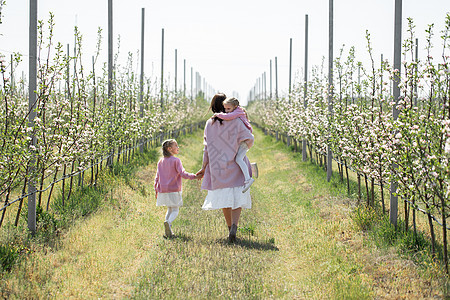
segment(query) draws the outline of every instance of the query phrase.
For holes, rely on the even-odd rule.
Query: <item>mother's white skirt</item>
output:
[[[242,207],[240,208],[251,209],[251,201],[250,190],[242,194],[243,186],[239,187],[229,188],[225,188],[213,190],[208,190],[208,192],[202,207],[203,210],[210,210],[226,208],[230,208],[234,209]]]

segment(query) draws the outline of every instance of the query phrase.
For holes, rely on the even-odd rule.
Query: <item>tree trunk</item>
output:
[[[67,198],[67,200],[69,200],[72,192],[73,184],[73,177],[72,175],[74,171],[74,168],[75,162],[72,162],[72,165],[70,175],[71,173],[70,179],[70,183],[69,190]]]
[[[19,220],[24,198],[23,197],[20,201],[17,213],[15,223],[16,228],[18,225]],[[26,193],[26,189],[28,181],[27,179],[28,177],[28,171],[27,174],[26,173],[23,187],[22,192],[22,198]]]
[[[365,180],[366,191],[367,195],[366,200],[367,198],[367,206],[370,206],[370,196],[369,192],[368,179],[366,174],[364,174]]]
[[[409,224],[409,206],[407,201],[405,199],[404,204],[405,221],[405,229],[404,227],[405,233],[407,233]]]
[[[345,161],[345,166],[347,181],[347,186],[348,194],[350,194],[350,185],[349,181],[348,168],[346,160]]]
[[[63,174],[62,187],[62,205],[65,206],[65,184],[66,168],[66,164],[64,164]]]
[[[446,204],[444,199],[442,197],[441,200],[441,210],[442,220],[443,240],[443,252],[444,263],[447,276],[449,274],[448,263],[448,257],[447,240],[447,236],[446,217]],[[442,187],[441,185],[441,189],[442,191]],[[442,181],[441,184],[442,186]]]
[[[375,179],[373,177],[371,180],[371,198],[372,206],[375,207],[375,191],[374,193],[375,183],[374,184]]]
[[[8,204],[10,191],[10,187],[8,187],[8,192],[7,190],[6,198],[4,203],[4,207],[5,206]],[[4,217],[6,213],[7,207],[6,207],[3,209],[2,214],[0,221],[0,228],[4,219]]]
[[[54,188],[54,184],[52,183],[52,185],[49,192],[46,208],[47,212],[49,209],[49,205],[52,193]],[[55,174],[53,178],[53,181],[51,182],[54,182],[56,181],[58,172],[58,168],[55,169]]]
[[[429,206],[427,202],[426,204],[428,221],[429,223],[431,237],[432,245],[432,256],[434,260],[436,257],[435,242],[436,244],[435,237],[434,228],[433,224],[433,220],[429,211]]]
[[[360,203],[361,199],[361,180],[359,172],[357,175],[358,185],[358,204]]]

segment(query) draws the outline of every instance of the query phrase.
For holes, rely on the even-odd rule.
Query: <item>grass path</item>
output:
[[[289,152],[286,147],[256,130],[256,144],[248,153],[250,160],[258,163],[260,176],[251,189],[253,208],[242,212],[237,244],[231,245],[226,242],[227,227],[220,211],[204,211],[200,209],[206,193],[200,190],[198,181],[183,181],[184,205],[173,225],[176,238],[163,239],[163,225],[165,208],[156,207],[152,187],[156,162],[138,170],[134,177],[127,180],[113,179],[105,206],[99,211],[74,225],[64,236],[58,249],[37,254],[13,271],[3,284],[10,289],[12,298],[134,298],[138,299],[183,298],[205,299],[218,298],[346,299],[421,298],[442,297],[439,280],[411,261],[397,255],[395,249],[380,249],[353,226],[350,219],[351,201],[340,194],[341,187],[327,183],[323,171],[308,163],[302,163],[300,155]],[[181,159],[186,170],[193,173],[200,168],[202,153],[202,131],[179,139]]]

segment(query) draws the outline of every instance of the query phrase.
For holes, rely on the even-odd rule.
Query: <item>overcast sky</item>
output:
[[[141,26],[141,9],[145,7],[145,76],[160,76],[161,46],[161,28],[165,31],[165,75],[170,76],[172,89],[174,82],[175,48],[178,52],[178,85],[180,90],[183,79],[183,60],[186,59],[187,73],[187,88],[190,88],[190,68],[200,73],[213,88],[231,95],[233,91],[237,91],[244,105],[249,92],[263,72],[267,72],[267,80],[269,80],[269,64],[276,56],[278,60],[278,80],[280,93],[288,91],[289,61],[289,39],[293,38],[293,75],[300,73],[304,65],[305,14],[309,15],[309,67],[321,64],[323,56],[328,62],[328,0],[280,0],[274,1],[258,0],[159,0],[114,0],[113,5],[115,42],[120,34],[120,60],[125,61],[128,52],[136,53],[140,48]],[[378,63],[381,55],[392,61],[393,54],[394,0],[343,0],[334,2],[334,51],[335,57],[344,43],[346,52],[350,46],[355,46],[358,60],[367,61],[365,34],[366,28],[370,32],[375,55]],[[103,28],[102,61],[107,61],[107,0],[79,0],[75,1],[59,0],[38,0],[38,19],[47,21],[50,11],[56,16],[55,40],[73,49],[73,28],[77,25],[84,38],[83,52],[88,63],[94,53],[98,27]],[[0,24],[0,52],[8,58],[13,51],[28,55],[29,0],[7,0],[2,12],[2,24]],[[425,30],[428,24],[434,23],[436,35],[443,29],[446,13],[450,12],[450,0],[403,0],[403,39],[406,33],[407,17],[413,17],[422,55],[425,42]],[[26,71],[28,62],[26,55],[20,67]],[[441,52],[441,42],[437,37],[434,43]]]

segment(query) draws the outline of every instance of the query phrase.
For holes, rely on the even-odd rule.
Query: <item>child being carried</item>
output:
[[[224,120],[232,120],[237,118],[241,119],[246,127],[252,132],[252,126],[250,125],[246,111],[241,107],[240,108],[238,99],[232,97],[224,99],[223,105],[225,109],[225,113],[215,113],[213,117],[217,117]],[[244,176],[244,187],[242,193],[245,193],[250,187],[253,183],[254,179],[250,177],[249,171],[247,166],[244,160],[245,155],[251,145],[249,145],[249,141],[245,140],[239,146],[235,159],[236,163],[238,164]]]

